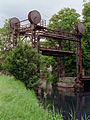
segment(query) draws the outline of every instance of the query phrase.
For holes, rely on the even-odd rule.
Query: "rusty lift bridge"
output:
[[[64,56],[69,55],[76,54],[77,62],[76,61],[77,71],[77,77],[76,82],[80,82],[78,81],[82,80],[86,78],[82,78],[82,63],[81,46],[81,38],[84,34],[85,32],[85,28],[83,24],[82,23],[78,23],[76,26],[76,28],[77,34],[73,34],[65,32],[62,31],[58,29],[57,31],[53,31],[49,29],[46,28],[46,21],[41,19],[41,15],[40,14],[37,10],[32,10],[34,11],[29,12],[28,17],[28,19],[20,21],[19,20],[19,19],[15,17],[10,19],[10,26],[12,30],[11,34],[13,35],[13,46],[16,46],[17,44],[18,35],[19,36],[23,36],[22,40],[23,40],[28,37],[30,38],[32,46],[37,48],[37,50],[38,54],[41,50],[42,52],[42,54],[45,55],[52,56],[56,56],[58,59],[58,78],[61,78],[61,71],[62,73],[61,64],[61,57]],[[62,41],[71,41],[76,42],[76,53],[72,51],[66,51],[62,49],[61,44]],[[51,40],[57,41],[58,45],[58,49],[49,48],[43,47],[41,47],[40,42],[41,39],[47,39],[53,41]],[[29,24],[27,25],[21,26],[20,24],[25,21],[29,21]]]

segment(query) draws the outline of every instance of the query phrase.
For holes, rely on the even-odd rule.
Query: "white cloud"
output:
[[[54,14],[58,12],[60,10],[66,7],[68,7],[76,9],[78,13],[81,13],[82,10],[83,0],[0,0],[0,25],[2,28],[5,19],[7,19],[15,16],[19,18],[20,20],[25,19],[26,19],[29,12],[30,11],[35,9],[39,11],[41,14],[43,18],[48,19]]]

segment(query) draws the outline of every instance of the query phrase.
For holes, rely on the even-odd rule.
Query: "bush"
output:
[[[2,65],[0,63],[0,71],[2,71]]]
[[[31,89],[31,88],[35,88],[38,85],[39,81],[39,73],[37,73],[37,66],[39,62],[39,56],[34,48],[31,47],[28,43],[20,42],[19,42],[17,46],[16,46],[10,51],[8,56],[5,61],[5,69],[14,76],[16,77],[14,78],[21,80],[27,87]]]

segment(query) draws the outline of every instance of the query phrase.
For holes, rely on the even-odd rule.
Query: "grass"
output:
[[[45,111],[42,106],[39,106],[38,101],[36,98],[34,91],[26,89],[26,88],[23,83],[18,80],[15,80],[14,77],[7,76],[3,75],[0,75],[0,120],[63,120],[62,117],[62,115],[58,114],[56,116],[55,112],[50,112],[46,109]]]
[[[18,80],[15,80],[14,77],[7,76],[3,75],[0,75],[0,120],[63,120],[62,114],[55,114],[55,111],[53,107],[53,111],[48,111],[46,108],[46,110],[41,106],[39,106],[38,101],[36,98],[34,91],[27,89],[26,88],[23,83]],[[75,118],[75,114],[74,117],[72,113],[70,114],[71,118],[70,120],[76,120]],[[85,116],[85,119],[84,119],[83,116],[81,120],[89,120],[89,116]]]

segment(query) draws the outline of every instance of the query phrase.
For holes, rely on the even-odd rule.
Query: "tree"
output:
[[[59,27],[61,27],[62,30],[68,30],[69,32],[73,32],[75,29],[75,24],[79,22],[80,21],[79,19],[80,15],[78,13],[77,14],[75,9],[65,8],[61,10],[56,14],[54,14],[50,20],[48,28],[49,27],[51,29],[55,30]]]
[[[82,12],[83,16],[83,22],[85,26],[85,34],[83,38],[82,39],[82,57],[83,67],[86,71],[86,75],[90,75],[90,2],[86,3],[85,2],[84,7]]]
[[[11,30],[9,24],[9,20],[5,20],[5,23],[3,28],[0,28],[0,64],[2,65],[2,69],[3,67],[4,61],[7,55],[8,55],[8,51],[7,47],[9,47],[6,45],[10,45],[9,44],[13,42],[11,41],[10,40],[10,34]]]
[[[58,29],[56,28],[61,28],[61,32],[62,30],[70,33],[74,33],[76,32],[75,29],[76,22],[77,24],[80,20],[79,19],[80,15],[78,13],[77,14],[75,9],[65,8],[61,10],[56,14],[54,14],[51,18],[49,22],[48,28],[54,30],[52,31],[56,31]],[[76,55],[71,56],[73,57],[65,57],[63,61],[65,65],[66,71],[65,69],[66,73],[69,73],[70,71],[71,75],[75,75],[76,73]],[[70,47],[68,48],[74,51],[76,50],[75,47],[76,47],[74,43],[73,42],[65,41],[61,43],[62,48],[65,50],[67,50],[68,46]],[[51,41],[47,40],[48,45],[46,46],[51,46],[53,48],[57,48],[57,42]]]
[[[17,79],[23,81],[26,86],[26,87],[30,88],[34,88],[38,85],[39,81],[39,73],[37,73],[37,66],[39,62],[39,56],[34,48],[33,48],[27,43],[23,42],[19,42],[13,49],[9,51],[9,55],[7,57],[5,61],[5,65],[4,65],[6,70]]]

